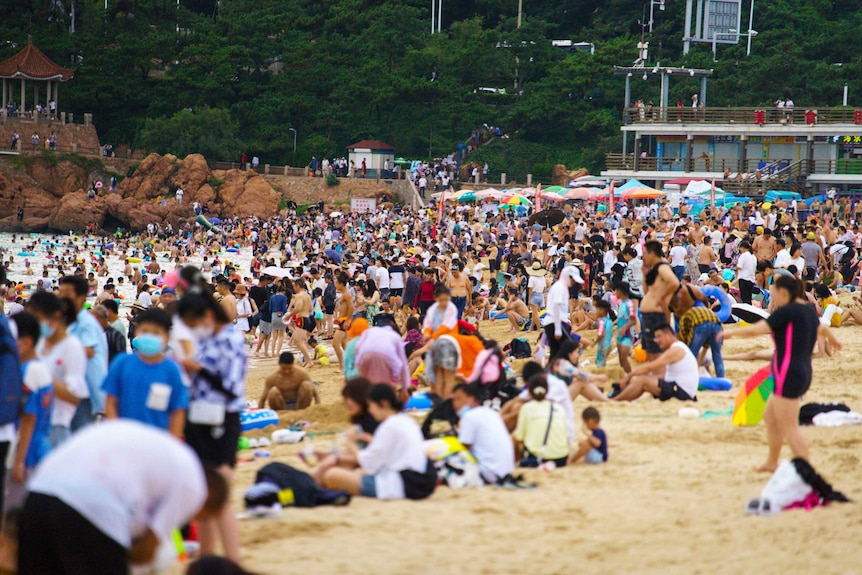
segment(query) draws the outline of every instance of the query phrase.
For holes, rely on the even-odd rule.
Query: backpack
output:
[[[527,358],[531,357],[532,351],[528,342],[522,338],[516,338],[511,341],[511,343],[504,348],[504,352],[516,359]]]
[[[8,319],[5,315],[0,314],[0,425],[5,425],[17,421],[21,405],[23,384],[23,377],[16,339],[13,335]]]

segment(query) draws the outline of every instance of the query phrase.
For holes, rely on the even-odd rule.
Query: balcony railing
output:
[[[862,110],[849,107],[823,108],[808,108],[804,107],[782,108],[772,107],[712,108],[672,107],[664,108],[652,106],[624,108],[623,121],[625,125],[639,124],[683,123],[688,124],[704,123],[709,124],[776,125],[854,124],[859,125],[862,130]]]
[[[775,173],[791,163],[789,159],[764,160],[760,159],[747,159],[742,166],[738,158],[720,158],[694,157],[689,160],[685,157],[679,158],[662,158],[649,156],[637,158],[637,171],[697,172],[713,172],[734,174],[740,172],[755,175],[759,170],[762,176]],[[606,169],[611,170],[635,170],[635,158],[633,154],[606,154]],[[686,162],[690,162],[690,166],[686,166]]]

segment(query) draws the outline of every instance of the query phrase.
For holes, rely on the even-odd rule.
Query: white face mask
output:
[[[203,340],[208,338],[212,336],[214,332],[214,327],[210,326],[198,326],[191,329],[192,332],[198,340]]]

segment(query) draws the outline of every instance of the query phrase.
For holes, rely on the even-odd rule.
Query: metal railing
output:
[[[734,173],[740,172],[753,175],[759,171],[763,176],[774,174],[792,163],[789,159],[766,160],[758,159],[748,159],[744,162],[737,158],[711,158],[700,156],[695,156],[690,159],[683,157],[657,157],[650,156],[637,158],[637,171],[699,172]],[[622,171],[635,170],[635,154],[606,154],[606,169]]]
[[[707,107],[703,108],[681,107],[666,107],[647,106],[643,107],[630,107],[623,110],[623,124],[680,123],[745,124],[752,125],[833,124],[854,124],[862,127],[862,109],[849,107],[817,108],[794,107],[790,108],[764,107]]]
[[[76,114],[69,112],[57,112],[53,115],[47,112],[43,112],[39,113],[34,110],[24,112],[18,111],[8,113],[6,109],[0,107],[0,122],[20,122],[30,124],[39,124],[50,125],[54,124],[65,125],[93,125],[93,115],[90,113]]]

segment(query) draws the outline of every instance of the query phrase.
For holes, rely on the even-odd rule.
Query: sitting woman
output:
[[[356,442],[360,435],[373,435],[379,424],[370,413],[368,407],[368,393],[372,386],[369,380],[361,377],[357,377],[347,381],[342,391],[342,396],[352,425],[344,433],[344,437],[348,442]],[[313,459],[318,462],[311,475],[318,483],[322,483],[323,476],[330,468],[339,467],[346,469],[354,469],[358,466],[354,458],[345,457],[345,453],[334,453],[330,450],[313,450]],[[307,451],[303,451],[300,456],[306,464],[313,465]]]
[[[364,432],[348,443],[347,454],[336,456],[336,465],[323,473],[320,483],[325,488],[346,491],[352,495],[358,495],[384,500],[405,499],[424,499],[433,493],[437,479],[435,468],[428,460],[423,444],[423,437],[419,427],[411,417],[400,412],[403,406],[393,387],[387,384],[378,384],[371,387],[368,394],[368,411],[379,424],[373,436]],[[346,469],[341,466],[355,464],[359,468],[354,470]],[[364,449],[359,442],[368,442]]]
[[[591,401],[602,402],[610,401],[595,384],[607,382],[607,376],[599,374],[590,374],[581,370],[577,367],[580,356],[580,345],[573,340],[569,339],[561,344],[559,352],[549,363],[549,372],[566,382],[573,401],[580,395]]]
[[[566,466],[569,454],[568,429],[566,415],[558,404],[546,399],[549,388],[547,378],[540,374],[529,378],[528,387],[531,400],[522,406],[518,415],[517,423],[513,436],[516,458],[521,458],[520,467],[536,467],[547,461],[552,461],[558,466]]]

